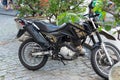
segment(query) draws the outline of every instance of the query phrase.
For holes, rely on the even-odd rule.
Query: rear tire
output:
[[[109,52],[111,49],[115,56],[114,59],[116,56],[117,60],[113,59],[113,55],[111,55],[112,61],[114,62],[112,66],[110,66],[108,61],[104,53],[105,52],[102,52],[102,49],[98,47],[95,48],[92,52],[91,59],[91,63],[94,70],[98,75],[106,79],[108,79],[108,75],[111,68],[111,67],[119,61],[120,61],[120,52],[118,48],[112,44],[108,42],[105,42],[105,46],[109,54],[111,53]],[[102,57],[97,56],[100,54],[101,55],[102,54]],[[104,69],[100,69],[101,67],[102,65],[103,67]],[[104,68],[106,65],[107,67],[108,68]],[[98,63],[97,61],[98,59]]]
[[[42,49],[42,45],[41,47],[37,42],[33,41],[35,40],[31,38],[26,40],[21,44],[21,45],[19,49],[19,54],[18,54],[20,62],[21,62],[24,67],[30,70],[37,70],[43,67],[46,63],[48,59],[48,56],[47,55],[41,56],[42,57],[41,61],[39,61],[38,60],[39,60],[40,57],[33,57],[30,53],[32,53],[33,46],[34,47],[36,47],[37,48]],[[35,63],[37,64],[31,63],[33,62],[29,60],[33,60],[32,59],[36,60],[38,61],[38,62]],[[26,51],[30,50],[32,50],[28,53],[25,53],[25,51],[28,46],[28,50]],[[32,48],[29,49],[30,44],[32,47]],[[28,58],[32,58],[30,59]],[[33,44],[34,45],[32,45],[32,44]],[[38,50],[38,52],[39,52],[39,51]],[[27,55],[27,56],[26,57],[26,55]]]

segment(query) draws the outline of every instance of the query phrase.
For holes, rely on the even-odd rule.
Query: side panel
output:
[[[48,33],[54,36],[58,39],[61,37],[68,36],[72,38],[78,37],[77,36],[74,30],[70,28],[69,27],[68,25],[67,27],[59,31],[50,33]]]
[[[49,47],[49,43],[39,31],[32,25],[28,25],[26,26],[25,27],[27,32],[28,30],[28,32],[33,38],[34,39],[41,45],[45,47]]]

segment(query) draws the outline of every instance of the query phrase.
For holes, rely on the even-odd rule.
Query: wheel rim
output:
[[[32,42],[28,42],[27,45],[26,43],[22,49],[21,54],[22,59],[27,65],[32,66],[36,66],[40,64],[43,59],[44,56],[32,56],[32,53],[36,52],[40,52],[42,48],[41,47],[38,43]]]
[[[103,58],[105,57],[106,57],[106,56],[102,49],[98,49],[96,52],[95,58],[95,62],[97,66],[101,73],[105,74],[104,75],[108,76],[109,72],[111,68],[115,63],[116,65],[116,62],[120,61],[120,56],[118,51],[113,47],[109,45],[105,45],[106,48],[109,54],[112,59],[113,65],[111,66],[110,66],[108,61],[107,58]]]

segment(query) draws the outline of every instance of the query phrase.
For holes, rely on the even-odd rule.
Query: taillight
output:
[[[23,27],[25,24],[26,23],[22,21],[18,21]]]
[[[15,21],[18,25],[18,26],[23,27],[25,24],[26,23],[22,20],[18,18],[16,18]]]

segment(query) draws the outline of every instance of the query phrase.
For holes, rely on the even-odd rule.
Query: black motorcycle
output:
[[[26,32],[28,32],[30,36],[30,38],[29,38],[22,43],[19,49],[19,58],[24,67],[25,67],[30,70],[35,70],[39,69],[44,66],[48,59],[48,57],[51,57],[51,59],[61,61],[65,65],[64,60],[73,60],[80,56],[84,52],[83,48],[89,48],[91,51],[91,63],[93,68],[97,74],[104,78],[108,78],[108,74],[112,66],[117,63],[120,59],[120,51],[112,44],[107,42],[103,42],[100,35],[101,33],[109,39],[114,40],[116,39],[111,35],[109,34],[105,31],[104,30],[99,33],[97,29],[98,29],[99,26],[94,20],[95,17],[99,15],[95,14],[97,15],[91,15],[88,14],[83,16],[89,16],[87,20],[81,23],[73,23],[75,24],[69,23],[65,23],[60,26],[52,25],[54,24],[47,23],[43,21],[32,21],[24,19],[17,19],[15,20],[23,25],[23,28],[19,30],[17,37],[19,37],[25,33]],[[93,45],[86,44],[87,38],[89,37],[93,44]],[[61,55],[61,50],[65,50],[64,52],[66,52],[66,50],[63,48],[67,48],[67,50],[71,50],[66,54],[62,53]]]

